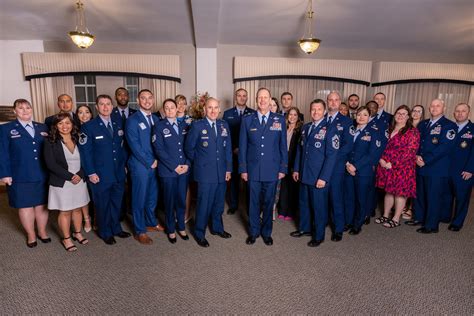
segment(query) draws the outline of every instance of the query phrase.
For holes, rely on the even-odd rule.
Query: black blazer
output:
[[[47,125],[50,131],[53,123],[54,118],[56,115],[57,114],[50,116],[46,118],[44,123]],[[81,123],[78,117],[75,113],[72,113],[73,122],[78,129],[80,128],[81,124]]]
[[[295,163],[297,147],[300,140],[302,128],[300,127],[294,129],[290,142],[288,153],[288,167],[289,171],[288,174],[291,175],[293,171],[294,163]]]
[[[52,143],[48,140],[44,142],[44,148],[43,153],[46,165],[49,172],[49,185],[57,187],[63,187],[66,181],[70,181],[74,175],[74,174],[68,171],[68,165],[65,156],[61,141],[57,141],[56,143]],[[81,170],[77,173],[84,181],[84,172],[81,166]]]

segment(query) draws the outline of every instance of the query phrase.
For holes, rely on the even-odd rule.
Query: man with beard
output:
[[[349,113],[349,117],[353,120],[355,120],[356,116],[357,109],[359,108],[359,102],[360,100],[358,95],[356,94],[351,94],[348,98]]]

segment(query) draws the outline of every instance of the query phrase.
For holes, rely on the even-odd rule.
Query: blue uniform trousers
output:
[[[301,184],[300,189],[299,200],[300,210],[303,211],[309,215],[307,219],[309,223],[303,228],[307,229],[313,227],[315,228],[311,230],[302,230],[307,232],[312,230],[312,237],[316,240],[324,240],[325,236],[325,228],[327,224],[328,216],[328,187],[320,189],[317,188],[313,185]],[[310,218],[314,218],[313,222]]]
[[[373,176],[360,176],[356,174],[356,176],[347,175],[345,176],[346,194],[346,211],[345,218],[348,225],[352,224],[355,229],[360,229],[364,223],[364,219],[371,214],[370,191],[371,186],[373,185]]]
[[[100,183],[90,185],[92,192],[96,216],[96,222],[98,229],[98,234],[100,238],[105,239],[109,238],[121,232],[122,228],[119,221],[122,199],[124,192],[124,183],[121,182],[109,183],[98,182]]]
[[[437,230],[441,216],[441,211],[443,204],[443,194],[448,186],[448,177],[417,176],[417,197],[415,200],[415,220],[422,222],[426,229]]]
[[[160,178],[162,186],[164,202],[166,223],[166,230],[169,235],[175,232],[177,226],[178,231],[185,231],[185,221],[186,199],[189,175],[187,173],[176,177],[162,177]]]
[[[344,206],[344,196],[346,196],[344,189],[344,173],[333,173],[333,174],[329,183],[329,196],[331,216],[334,227],[334,233],[343,233],[345,221]]]
[[[249,188],[249,193],[250,197],[249,202],[249,236],[257,237],[260,235],[264,237],[271,237],[273,220],[272,217],[274,201],[275,201],[276,191],[278,181],[256,181],[248,180]],[[262,221],[260,218],[260,213],[261,209],[263,213]]]
[[[447,222],[451,222],[452,225],[461,228],[467,215],[472,190],[473,182],[473,178],[468,180],[464,180],[459,176],[454,177],[450,176],[448,180],[449,182],[448,189],[446,193],[445,202],[442,209],[442,213],[441,220]],[[454,215],[453,212],[453,204],[454,206]]]
[[[196,239],[205,239],[205,232],[210,218],[211,220],[211,227],[213,232],[220,233],[224,231],[222,220],[222,216],[224,209],[224,204],[226,188],[226,182],[218,183],[208,183],[198,182],[197,204],[195,218],[195,235]]]
[[[132,188],[132,212],[135,234],[146,233],[146,227],[152,227],[157,226],[157,220],[155,214],[155,209],[157,205],[158,195],[158,184],[157,180],[156,169],[150,169],[138,168],[134,167],[138,170],[131,170]]]
[[[233,209],[238,209],[239,199],[240,188],[240,184],[241,178],[239,173],[238,172],[238,158],[237,154],[232,156],[233,160],[233,170],[229,186],[230,191],[229,194],[229,207]]]

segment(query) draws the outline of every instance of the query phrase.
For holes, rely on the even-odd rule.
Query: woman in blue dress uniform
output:
[[[177,105],[177,109],[176,118],[178,125],[184,123],[188,132],[194,119],[187,114],[187,100],[185,96],[181,94],[175,95],[175,101]],[[190,180],[188,184],[188,188],[186,196],[186,203],[185,220],[185,224],[192,218],[191,209],[191,200],[196,198],[197,191],[196,184],[192,178],[192,172],[193,171],[189,170],[189,174]]]
[[[357,110],[356,119],[357,127],[350,130],[353,137],[354,146],[352,151],[349,155],[346,165],[346,188],[347,192],[346,211],[346,225],[352,226],[348,234],[355,235],[360,233],[363,224],[366,216],[370,216],[371,209],[370,196],[369,194],[374,184],[375,167],[378,162],[380,149],[382,145],[379,131],[368,124],[370,116],[369,110],[365,105]]]
[[[177,105],[173,99],[166,99],[163,104],[163,110],[166,117],[155,125],[152,138],[153,148],[155,153],[158,158],[158,174],[163,187],[165,214],[166,212],[166,228],[168,236],[168,240],[172,243],[176,243],[176,228],[178,231],[178,235],[185,240],[189,239],[186,233],[185,228],[186,195],[188,184],[190,162],[186,157],[184,153],[184,138],[187,132],[187,127],[185,122],[178,124],[176,117]]]
[[[52,242],[45,231],[48,220],[48,212],[45,205],[47,201],[47,172],[42,157],[43,143],[48,136],[48,129],[46,125],[32,121],[33,110],[31,105],[26,99],[17,99],[13,105],[13,110],[16,115],[16,120],[0,126],[0,150],[1,154],[0,163],[0,181],[6,183],[10,206],[18,209],[21,223],[27,234],[27,246],[32,248],[37,246],[37,236],[35,230],[35,221],[38,232],[38,238],[44,243]]]

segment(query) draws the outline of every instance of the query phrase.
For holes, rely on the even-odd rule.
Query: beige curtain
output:
[[[445,101],[446,108],[445,113],[446,117],[453,119],[454,117],[453,113],[456,105],[462,102],[469,102],[472,86],[468,85],[452,83],[410,83],[408,84],[400,84],[396,85],[395,100],[394,106],[391,112],[393,113],[397,106],[404,104],[409,105],[410,107],[416,104],[421,104],[427,109],[433,99],[438,98]],[[474,114],[471,111],[471,120]]]
[[[347,103],[347,101],[348,97],[352,94],[356,94],[359,96],[360,104],[361,105],[365,104],[368,100],[367,99],[367,86],[359,84],[351,83],[344,83],[343,92],[344,90],[343,101]]]
[[[72,76],[63,76],[59,77],[53,77],[52,79],[53,91],[55,97],[56,97],[62,94],[67,94],[72,97],[74,104],[76,99],[75,96],[74,81],[74,77]]]
[[[55,96],[53,88],[52,78],[39,78],[30,80],[30,85],[32,100],[31,99],[33,110],[34,120],[40,122],[44,122],[45,117],[52,115],[56,112],[56,107]]]
[[[179,92],[179,84],[174,81],[157,79],[143,78],[139,78],[139,85],[140,89],[149,89],[154,94],[155,98],[155,104],[153,108],[153,112],[161,110],[163,101],[168,98],[174,98]]]
[[[255,108],[256,104],[255,100],[257,88],[264,87],[269,89],[273,97],[275,97],[279,100],[282,93],[287,91],[293,94],[294,99],[293,104],[299,108],[304,115],[306,121],[310,116],[310,110],[309,106],[311,101],[317,98],[325,100],[329,93],[334,90],[338,91],[344,96],[344,86],[343,82],[330,81],[324,80],[298,79],[271,79],[269,80],[258,80],[239,82],[235,84],[235,89],[242,87],[246,89],[249,93],[248,104],[251,107]]]
[[[385,86],[370,87],[367,91],[367,99],[366,97],[367,102],[371,100],[373,100],[373,96],[377,93],[380,92],[384,93],[386,97],[385,110],[386,111],[390,113],[393,113],[397,106],[396,104],[395,97],[397,85],[383,85]]]

